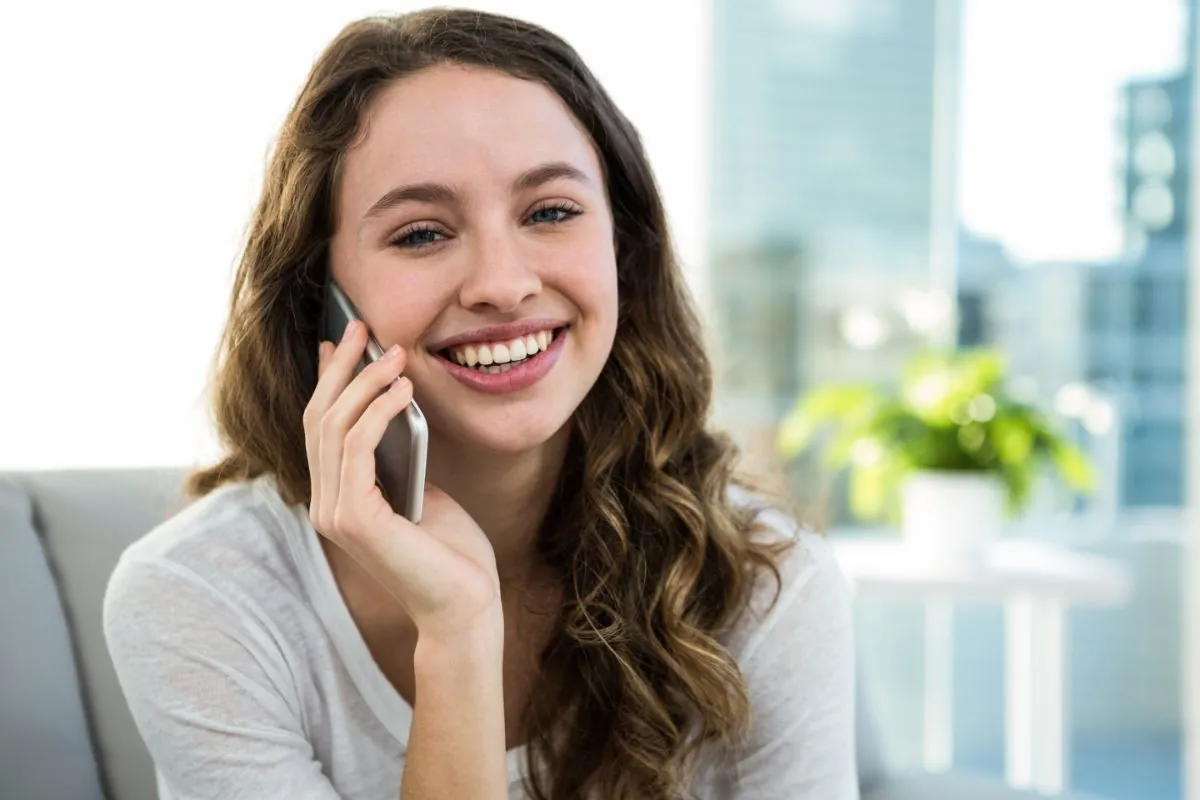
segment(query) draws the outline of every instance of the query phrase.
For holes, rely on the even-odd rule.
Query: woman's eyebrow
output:
[[[462,205],[462,195],[451,186],[433,182],[426,182],[396,187],[383,194],[363,215],[362,224],[406,202],[417,202],[433,204]],[[569,179],[591,187],[593,182],[583,171],[566,162],[559,161],[545,163],[527,170],[517,177],[513,183],[514,193],[536,188],[557,179]]]
[[[514,181],[513,187],[514,193],[537,187],[554,180],[563,178],[575,181],[588,186],[592,185],[591,179],[581,170],[566,162],[558,161],[543,164],[532,168],[524,172]]]
[[[389,210],[407,202],[440,203],[448,205],[460,204],[461,200],[460,193],[448,185],[430,182],[402,186],[391,189],[378,199],[365,213],[362,220],[364,224],[372,218],[379,216]]]

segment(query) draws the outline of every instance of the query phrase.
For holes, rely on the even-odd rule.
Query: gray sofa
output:
[[[148,800],[156,796],[153,766],[125,704],[102,637],[101,602],[107,579],[121,551],[132,541],[181,507],[181,469],[0,473],[0,661],[0,797],[4,800]],[[991,779],[960,775],[894,776],[884,770],[864,702],[859,704],[859,766],[864,800],[1011,800],[1044,796],[1014,791]]]

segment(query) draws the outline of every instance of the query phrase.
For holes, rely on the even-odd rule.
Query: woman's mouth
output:
[[[453,347],[438,353],[442,358],[464,367],[488,374],[501,374],[547,350],[556,336],[563,328],[540,331],[506,341],[474,344]]]
[[[568,326],[543,330],[501,341],[457,345],[437,352],[438,360],[451,375],[470,388],[490,394],[506,393],[526,388],[536,383],[550,371],[560,355]]]

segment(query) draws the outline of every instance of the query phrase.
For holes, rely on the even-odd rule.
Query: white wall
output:
[[[416,9],[426,3],[397,2],[386,8],[362,2],[223,2],[171,11],[172,5],[136,0],[42,4],[31,1],[0,6],[0,271],[0,309],[8,335],[0,355],[0,469],[188,464],[214,453],[202,398],[245,225],[257,193],[269,145],[316,55],[344,24],[370,13]],[[642,133],[665,195],[680,250],[702,299],[710,10],[706,0],[611,0],[552,4],[525,0],[474,0],[473,7],[520,16],[550,27],[574,45]]]

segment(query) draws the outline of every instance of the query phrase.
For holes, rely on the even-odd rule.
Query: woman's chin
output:
[[[458,431],[455,438],[467,447],[500,454],[519,454],[540,448],[551,442],[564,429],[565,425],[547,425],[544,419],[530,421],[526,424],[511,420],[486,426],[470,425]]]

